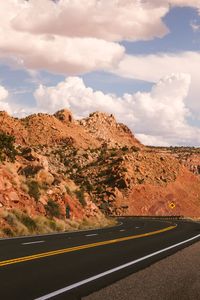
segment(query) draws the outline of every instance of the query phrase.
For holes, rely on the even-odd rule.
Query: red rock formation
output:
[[[42,114],[32,115],[23,119],[16,119],[3,112],[0,113],[0,130],[15,137],[18,154],[14,163],[8,159],[0,164],[0,226],[7,228],[2,234],[8,234],[20,222],[24,220],[24,216],[19,217],[11,214],[14,209],[28,215],[31,218],[50,218],[50,228],[43,230],[58,230],[53,222],[62,221],[62,231],[69,227],[67,221],[80,222],[90,219],[102,224],[101,220],[105,223],[104,214],[117,215],[181,215],[193,217],[200,217],[200,154],[198,149],[149,148],[142,145],[125,125],[117,123],[114,116],[101,113],[93,113],[88,118],[78,121],[74,120],[72,114],[67,110],[62,110],[52,115]],[[21,224],[15,234],[27,234],[27,226]],[[45,227],[48,222],[43,220],[40,229]]]

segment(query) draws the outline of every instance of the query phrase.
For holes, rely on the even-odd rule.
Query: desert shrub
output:
[[[51,220],[50,219],[49,224],[50,228],[54,231],[58,230],[57,229],[57,225],[55,221]]]
[[[108,169],[104,170],[103,170],[97,175],[100,177],[102,177],[108,175],[109,173]]]
[[[20,150],[19,155],[23,156],[26,160],[31,161],[35,161],[36,159],[32,154],[32,152],[31,154],[32,149],[28,147],[24,148],[20,148]]]
[[[121,170],[121,172],[127,172],[129,170],[125,167],[122,167]]]
[[[116,181],[116,179],[114,175],[112,174],[107,178],[105,179],[104,183],[110,185],[114,185]]]
[[[68,204],[66,207],[66,218],[68,218],[69,220],[70,216],[70,208]]]
[[[84,153],[83,156],[84,158],[88,159],[89,157],[88,153]]]
[[[60,209],[58,203],[57,203],[51,199],[49,199],[47,203],[47,205],[45,205],[45,207],[47,214],[51,217],[59,217],[60,215]]]
[[[28,192],[31,197],[32,197],[37,201],[39,200],[40,196],[41,195],[39,186],[38,182],[33,180],[34,181],[30,181],[27,183],[29,190]]]
[[[65,186],[66,191],[69,196],[72,196],[73,194],[71,190],[70,190],[68,186]]]
[[[33,231],[37,229],[37,227],[36,223],[32,218],[27,215],[22,215],[21,218],[21,222],[31,231]]]
[[[121,150],[124,152],[128,151],[130,149],[126,146],[124,146],[124,148],[123,146]]]
[[[100,185],[96,187],[96,193],[101,194],[104,190],[102,186]]]
[[[137,178],[138,184],[143,184],[144,182],[144,178]]]
[[[27,166],[21,170],[20,173],[20,174],[25,176],[28,177],[33,176],[39,172],[43,167],[39,166]]]
[[[47,191],[49,188],[49,187],[48,183],[41,183],[40,185],[40,189]]]
[[[72,153],[73,156],[76,156],[78,152],[77,148],[76,150],[75,148]]]
[[[55,186],[60,184],[61,182],[61,180],[60,179],[56,177],[53,182],[52,184]]]
[[[7,236],[8,236],[12,237],[14,234],[12,230],[8,227],[4,227],[6,228],[3,228],[3,233]]]
[[[21,148],[21,153],[22,157],[24,155],[30,154],[32,150],[30,149],[32,148],[27,147],[25,148]]]
[[[79,165],[76,163],[74,163],[72,167],[74,168],[72,169],[78,169],[76,170],[80,169]]]
[[[13,215],[8,214],[4,219],[6,220],[9,225],[13,226],[15,222]]]
[[[133,146],[132,145],[131,149],[133,152],[137,152],[141,149],[139,147]]]
[[[110,154],[111,158],[112,157],[116,156],[116,151],[114,150],[112,150]]]
[[[70,165],[71,161],[70,162],[69,158],[64,158],[63,160],[63,164],[67,167]]]
[[[84,190],[82,189],[75,191],[75,195],[76,195],[81,205],[84,206],[86,205],[86,203],[84,195]]]
[[[101,202],[100,209],[106,211],[109,209],[109,203],[107,202],[103,202],[102,204]]]
[[[85,181],[84,184],[85,189],[89,192],[92,192],[94,190],[93,186],[89,181]]]
[[[0,161],[4,161],[6,158],[6,157],[12,162],[14,162],[17,154],[17,152],[14,145],[15,139],[16,138],[12,136],[3,132],[0,132]]]

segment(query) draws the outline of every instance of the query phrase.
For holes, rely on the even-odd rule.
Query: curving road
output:
[[[123,218],[119,220],[119,225],[111,228],[70,233],[65,233],[8,239],[0,239],[0,291],[1,299],[11,300],[50,299],[78,299],[98,289],[110,284],[159,260],[200,239],[200,224],[192,222],[179,220],[165,220],[138,218]]]

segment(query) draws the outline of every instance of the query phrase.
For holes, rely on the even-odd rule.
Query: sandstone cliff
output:
[[[84,228],[96,226],[106,226],[112,223],[106,216],[115,215],[183,215],[189,217],[200,217],[200,155],[198,149],[190,148],[156,148],[143,146],[125,125],[117,123],[114,116],[97,112],[92,114],[88,118],[76,121],[68,110],[61,110],[53,115],[37,114],[21,119],[12,118],[5,112],[0,112],[0,133],[1,137],[0,154],[1,161],[0,166],[0,235],[4,236]],[[11,136],[15,137],[15,142],[11,147],[12,140]]]

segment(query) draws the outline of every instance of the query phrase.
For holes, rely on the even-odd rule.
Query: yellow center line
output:
[[[165,232],[173,229],[177,227],[177,225],[173,225],[175,226],[166,227],[166,228],[155,231],[142,234],[125,237],[99,242],[88,244],[66,248],[58,250],[46,252],[41,253],[28,256],[20,257],[2,261],[0,261],[0,267],[12,264],[20,263],[23,262],[42,258],[61,254],[77,251],[90,248],[117,243],[134,239],[150,236]]]

